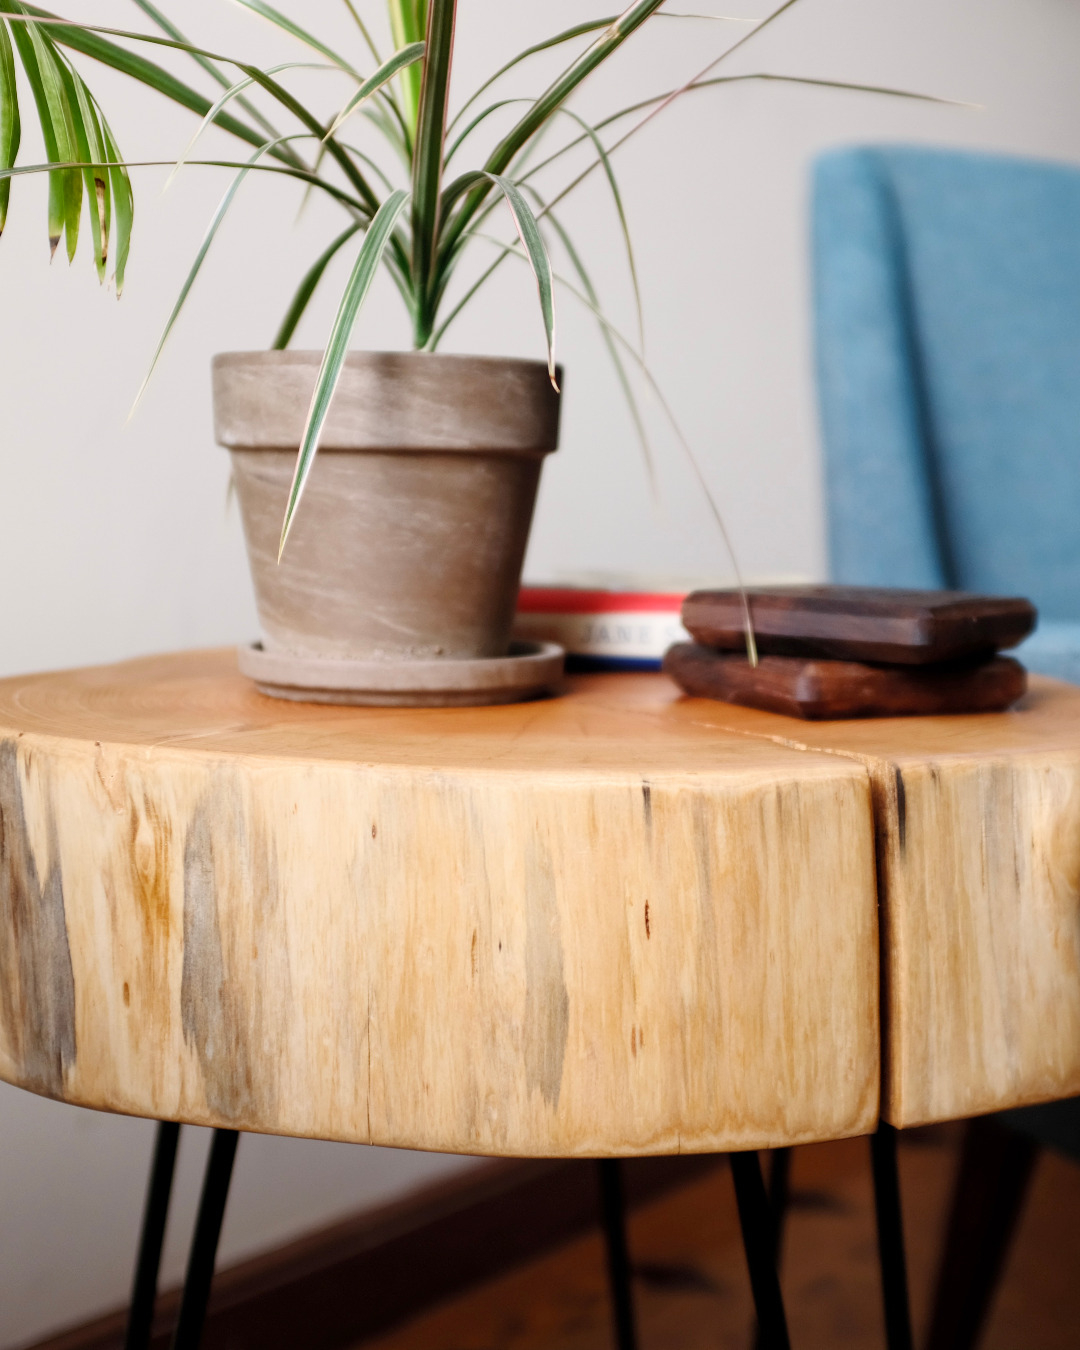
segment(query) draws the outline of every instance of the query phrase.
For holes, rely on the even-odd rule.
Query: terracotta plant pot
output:
[[[322,436],[321,445],[281,563],[276,561],[282,518],[320,356],[317,352],[223,353],[212,362],[216,440],[230,450],[266,654],[342,662],[465,660],[506,657],[542,461],[557,445],[559,401],[540,362],[417,353],[354,353],[349,355]]]

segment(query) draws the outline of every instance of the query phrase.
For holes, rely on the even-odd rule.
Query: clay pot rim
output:
[[[549,384],[547,362],[531,358],[485,354],[430,352],[411,349],[381,349],[377,350],[350,350],[345,359],[345,367],[355,369],[371,366],[391,368],[413,366],[430,369],[440,366],[447,368],[471,366],[479,371],[487,367],[493,372],[516,367],[523,375],[536,374]],[[211,359],[212,367],[244,366],[253,363],[270,366],[289,365],[302,367],[319,366],[323,358],[323,349],[289,348],[284,350],[270,349],[233,350],[215,353]],[[563,366],[556,364],[557,384],[562,388]]]
[[[321,436],[321,450],[493,453],[541,457],[557,448],[561,397],[551,384],[545,362],[525,358],[408,351],[349,352]],[[318,350],[223,352],[212,360],[215,436],[219,444],[234,450],[295,450],[300,443],[310,397],[324,354]]]

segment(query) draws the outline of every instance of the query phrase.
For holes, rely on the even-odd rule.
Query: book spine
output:
[[[570,655],[636,660],[659,660],[671,644],[690,640],[676,612],[663,611],[623,611],[588,613],[518,613],[514,627],[515,636],[526,639],[558,642]]]

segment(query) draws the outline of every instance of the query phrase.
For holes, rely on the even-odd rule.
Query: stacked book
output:
[[[567,651],[567,670],[659,670],[666,650],[689,637],[680,619],[681,606],[692,585],[659,586],[629,582],[625,585],[609,582],[602,584],[524,585],[520,592],[513,635],[520,639],[557,642]]]

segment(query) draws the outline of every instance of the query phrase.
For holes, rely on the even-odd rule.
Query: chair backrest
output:
[[[825,450],[832,578],[849,583],[961,587],[969,590],[1028,595],[1048,618],[1080,618],[1080,170],[1027,160],[905,147],[864,147],[827,153],[816,164],[813,199],[813,251],[817,366]]]

